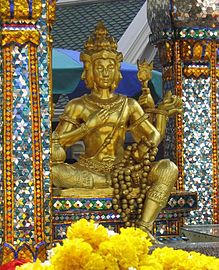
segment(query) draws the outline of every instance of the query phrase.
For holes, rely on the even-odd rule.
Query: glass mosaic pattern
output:
[[[13,150],[13,157],[14,177],[14,192],[15,196],[14,201],[14,210],[15,208],[14,221],[15,243],[18,244],[26,241],[32,244],[34,240],[34,189],[32,163],[32,139],[30,101],[29,76],[28,65],[28,48],[26,44],[25,48],[16,46],[13,49],[13,64],[14,70],[12,79],[13,83]]]
[[[219,25],[219,15],[217,11],[218,11],[218,0],[189,0],[185,1],[179,0],[175,0],[174,3],[173,7],[174,25],[177,27],[182,27],[182,23],[184,26],[191,27],[218,27]]]
[[[121,223],[121,215],[116,213],[112,211],[101,211],[93,212],[89,211],[91,212],[73,213],[65,213],[67,214],[59,213],[54,213],[53,217],[53,221],[54,223],[59,222],[63,223],[70,222],[74,222],[79,220],[80,219],[84,218],[88,220],[90,220],[91,219],[97,221],[95,222],[106,221],[111,221],[115,222],[116,221],[120,221]]]
[[[106,199],[108,198],[100,199],[92,199],[94,198],[89,199],[85,199],[81,198],[77,199],[73,198],[60,198],[56,197],[58,198],[53,198],[53,212],[70,211],[88,211],[110,210],[108,209],[112,210],[112,198]]]
[[[46,24],[46,0],[43,0],[43,6],[42,17],[36,25],[41,35],[40,43],[38,49],[37,62],[34,55],[35,47],[29,44],[20,46],[14,45],[12,49],[12,68],[9,69],[8,74],[12,69],[12,86],[10,89],[13,94],[13,106],[12,110],[13,114],[11,130],[13,134],[13,147],[12,151],[13,163],[13,181],[12,186],[14,194],[12,192],[13,198],[8,192],[6,197],[12,209],[9,210],[13,217],[13,230],[9,230],[12,237],[8,238],[11,244],[15,246],[23,242],[30,246],[43,241],[42,237],[45,233],[47,243],[51,243],[51,229],[50,194],[51,190],[50,185],[50,112],[49,101],[50,103],[48,76],[49,78],[48,67],[48,46],[47,42],[48,34],[48,27]],[[41,191],[41,183],[35,175],[41,175],[40,166],[33,167],[33,165],[40,155],[40,149],[41,142],[36,139],[36,133],[42,140],[42,161],[43,165],[42,194]],[[36,80],[39,82],[41,134],[38,133],[38,106],[31,107],[33,104],[38,105],[37,87],[35,86]],[[2,105],[1,81],[0,82],[0,107]],[[1,160],[2,148],[1,137],[0,138],[0,162]],[[0,125],[2,125],[2,108],[0,108]],[[2,190],[2,181],[0,181],[0,197]],[[23,31],[28,30],[24,24],[21,30]],[[38,193],[45,200],[42,204]],[[16,24],[12,24],[9,30],[13,30]],[[39,215],[39,208],[43,210],[43,215]],[[33,122],[36,127],[33,134]],[[0,216],[3,212],[0,206]],[[0,230],[0,240],[2,234]],[[4,203],[2,199],[0,203]],[[45,229],[44,226],[44,219],[45,221]],[[10,203],[14,200],[14,203]]]
[[[148,21],[150,26],[153,33],[160,32],[164,29],[171,29],[171,22],[170,13],[173,12],[174,27],[207,27],[219,27],[218,0],[188,0],[184,1],[178,0],[173,1],[167,0],[148,0],[147,11]]]
[[[213,38],[217,38],[219,33],[217,29],[219,26],[219,15],[218,11],[219,7],[218,0],[188,0],[184,1],[180,0],[173,1],[167,0],[148,0],[147,10],[147,14],[148,20],[152,33],[150,36],[150,43],[156,43],[163,39],[168,40],[176,37],[179,38],[185,38],[200,39],[207,38],[211,39]]]
[[[212,158],[211,125],[210,102],[210,94],[211,90],[210,83],[210,78],[206,79],[200,78],[196,80],[192,78],[189,79],[183,78],[183,91],[184,113],[183,119],[184,137],[184,165],[185,177],[184,181],[186,191],[197,191],[198,195],[198,209],[191,212],[190,217],[186,220],[187,224],[203,224],[212,223],[212,217],[213,211],[211,203],[212,187]]]
[[[41,35],[40,42],[38,49],[38,59],[39,67],[38,65],[39,77],[40,98],[41,118],[42,145],[43,178],[44,201],[45,229],[45,241],[49,243],[51,242],[51,219],[50,198],[51,194],[50,171],[50,130],[51,126],[50,115],[50,108],[49,101],[50,103],[49,86],[49,81],[48,76],[49,78],[48,65],[48,45],[47,41],[48,29],[46,22],[46,0],[42,0],[42,14],[41,18],[37,21],[37,28]]]
[[[89,220],[91,219],[105,226],[111,226],[116,231],[124,225],[121,216],[112,208],[112,198],[73,198],[53,197],[53,208],[52,206],[53,214],[53,241],[58,241],[66,237],[66,228],[72,223],[82,218]],[[172,193],[165,208],[160,213],[154,226],[154,232],[156,235],[169,236],[178,234],[181,219],[189,216],[190,211],[197,208],[197,194],[190,192],[182,192],[180,193]]]
[[[162,34],[163,29],[171,29],[170,7],[170,1],[168,0],[148,0],[147,3],[147,12],[148,22],[150,26],[152,33],[158,33]]]

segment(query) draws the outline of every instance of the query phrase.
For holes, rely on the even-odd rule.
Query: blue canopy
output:
[[[53,94],[69,94],[71,98],[79,96],[89,91],[86,87],[84,82],[80,79],[83,69],[83,64],[80,60],[80,53],[77,51],[62,49],[53,49],[52,67],[53,71]],[[139,95],[141,89],[141,85],[137,77],[137,67],[138,66],[124,62],[121,65],[121,71],[123,78],[120,82],[116,92],[131,97]],[[152,70],[152,92],[160,99],[162,96],[162,76],[160,72]]]

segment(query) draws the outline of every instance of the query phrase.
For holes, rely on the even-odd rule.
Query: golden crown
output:
[[[109,35],[108,31],[104,25],[102,21],[100,21],[97,25],[93,34],[89,37],[84,46],[84,52],[81,53],[81,60],[84,61],[89,60],[87,59],[92,58],[94,60],[100,58],[109,58],[116,59],[120,61],[122,61],[122,53],[118,52],[117,49],[117,43],[115,39]]]

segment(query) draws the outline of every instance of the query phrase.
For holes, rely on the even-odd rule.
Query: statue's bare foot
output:
[[[160,244],[158,245],[162,244],[163,244],[163,243],[157,240],[151,233],[148,229],[144,228],[140,228],[142,227],[139,228],[144,231],[148,234],[148,236],[150,239],[152,244],[155,245],[155,244],[157,245]]]
[[[138,225],[138,228],[147,233],[149,238],[150,239],[152,244],[154,245],[157,244],[162,245],[163,243],[157,240],[152,234],[150,230],[143,221],[139,221],[137,225]]]

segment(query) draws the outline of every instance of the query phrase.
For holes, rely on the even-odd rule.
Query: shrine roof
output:
[[[62,48],[83,51],[83,45],[90,34],[93,32],[94,28],[98,21],[102,20],[112,36],[118,41],[121,37],[138,12],[146,0],[112,0],[110,1],[100,1],[94,2],[82,3],[63,5],[59,5],[56,12],[56,21],[53,28],[53,32],[54,42],[53,46],[56,48]]]

